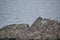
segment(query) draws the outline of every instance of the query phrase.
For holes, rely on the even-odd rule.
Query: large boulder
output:
[[[23,34],[27,34],[27,29],[28,31],[29,25],[27,24],[12,24],[7,26],[6,26],[1,29],[0,30],[0,38],[6,38],[4,37],[13,38],[19,37],[22,38],[24,37],[21,37],[25,35]]]
[[[33,24],[32,24],[30,29],[32,33],[34,33],[32,36],[34,35],[34,39],[43,39],[44,40],[45,39],[50,40],[48,39],[53,40],[60,39],[60,23],[58,21],[54,20],[47,19],[39,17],[38,19],[37,17],[37,21],[36,19]],[[36,38],[35,36],[36,34]]]

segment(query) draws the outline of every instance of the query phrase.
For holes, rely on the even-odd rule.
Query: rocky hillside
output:
[[[6,38],[4,39],[11,38],[16,38],[16,40],[25,39],[33,39],[46,40],[60,40],[60,23],[57,21],[43,18],[39,17],[40,18],[37,18],[31,26],[30,28],[28,24],[14,24],[8,25],[4,27],[1,29],[0,30],[0,38]]]

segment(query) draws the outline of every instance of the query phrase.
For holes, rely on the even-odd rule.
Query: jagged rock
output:
[[[28,24],[14,24],[8,25],[4,27],[1,29],[0,30],[0,38],[7,38],[5,37],[12,38],[16,38],[17,40],[22,39],[33,39],[46,40],[59,40],[60,38],[60,23],[57,21],[43,18],[39,17],[38,19],[37,17],[37,21],[36,19],[33,24],[32,24],[30,28]]]
[[[28,30],[29,26],[28,24],[13,24],[11,25],[6,26],[0,30],[0,38],[6,38],[4,37],[12,38],[19,37],[27,33],[25,32]]]
[[[50,40],[48,39],[54,40],[58,38],[60,38],[60,29],[59,31],[60,27],[60,23],[59,22],[54,20],[44,19],[40,17],[41,18],[39,18],[35,21],[34,22],[31,27],[32,28],[30,28],[33,33],[36,32],[40,35],[38,37],[39,39],[40,36],[44,39],[42,40],[47,39]],[[39,19],[39,20],[38,21],[38,19]],[[40,21],[40,19],[41,19],[41,20]],[[39,32],[37,32],[37,31],[38,31]],[[36,39],[36,38],[35,37],[35,39]]]

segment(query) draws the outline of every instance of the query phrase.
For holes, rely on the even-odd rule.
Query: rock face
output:
[[[25,33],[26,35],[29,27],[29,25],[27,24],[13,24],[11,25],[5,26],[4,28],[0,29],[0,38],[6,38],[4,37],[13,38],[17,38],[17,37],[21,38],[25,38],[24,35],[25,37]]]
[[[8,25],[1,29],[0,30],[0,38],[7,38],[5,37],[10,38],[16,38],[17,40],[20,39],[33,39],[46,40],[60,40],[60,23],[58,21],[52,20],[47,19],[39,17],[38,19],[37,17],[37,21],[36,19],[33,24],[32,24],[30,28],[28,24],[14,24]]]
[[[42,37],[42,40],[56,40],[60,38],[60,23],[59,22],[54,20],[44,19],[40,17],[38,18],[36,19],[38,20],[35,20],[30,29],[31,29],[31,30],[34,36],[34,33],[37,33],[35,35],[37,36],[33,38],[36,39],[41,39]]]

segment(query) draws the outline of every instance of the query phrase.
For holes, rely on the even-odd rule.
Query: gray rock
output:
[[[38,19],[37,17],[37,21],[36,19],[33,24],[32,24],[30,28],[28,24],[14,24],[8,25],[4,27],[1,29],[0,30],[0,38],[6,38],[4,37],[12,38],[16,38],[17,40],[20,39],[33,39],[46,40],[56,40],[60,39],[60,23],[57,21],[48,19],[44,18],[46,19],[39,17]]]

